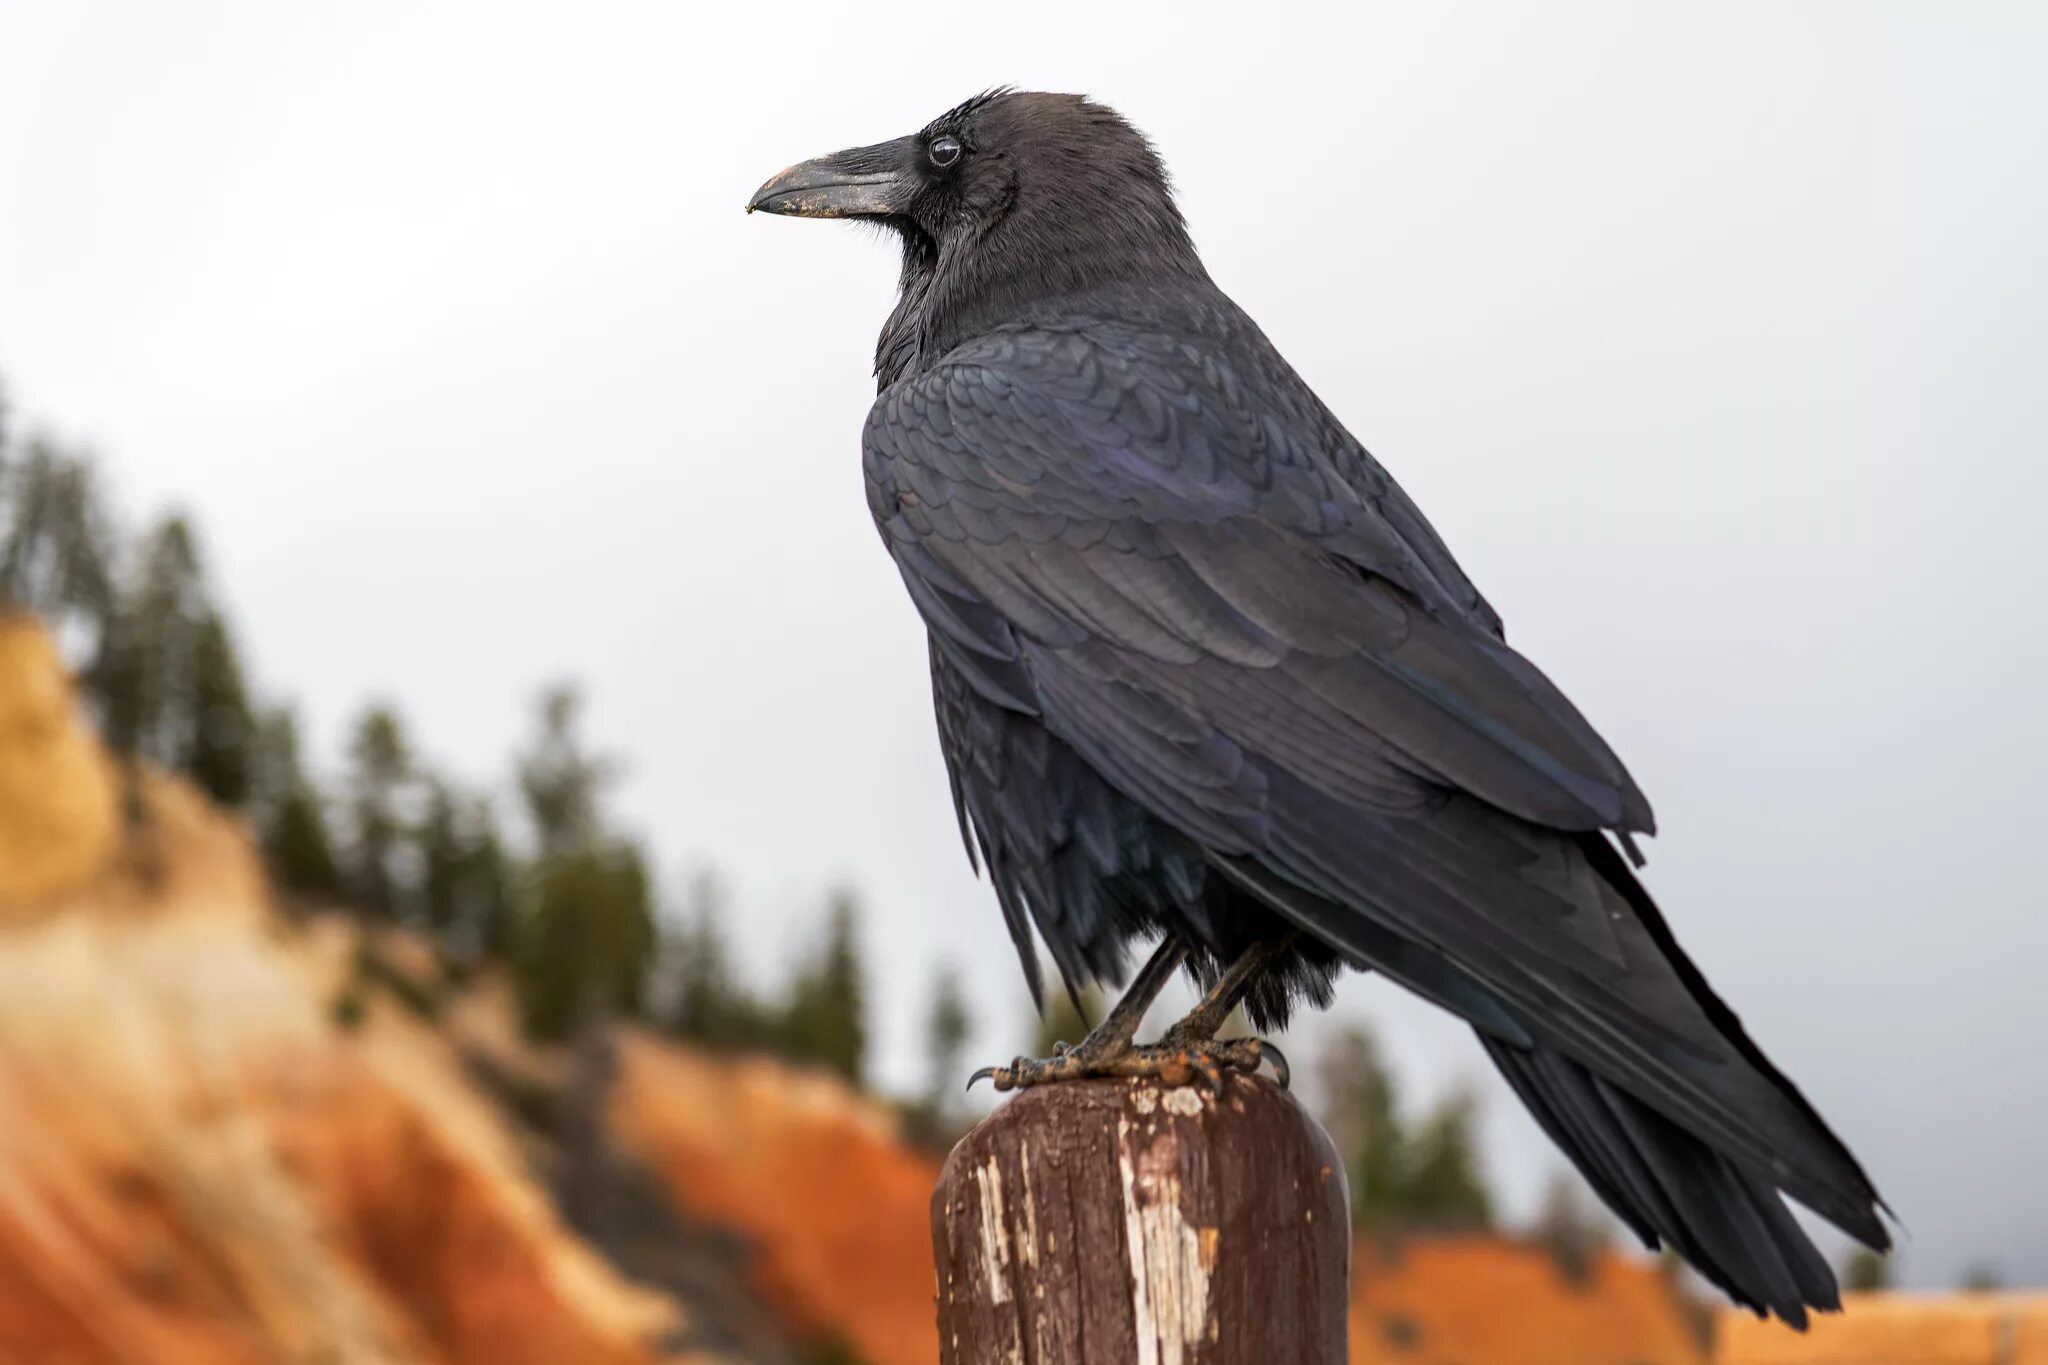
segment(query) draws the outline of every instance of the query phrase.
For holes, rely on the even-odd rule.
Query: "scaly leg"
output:
[[[1184,1085],[1197,1076],[1220,1094],[1226,1070],[1256,1071],[1262,1059],[1273,1061],[1280,1084],[1288,1084],[1288,1066],[1276,1048],[1253,1038],[1216,1043],[1213,1036],[1261,969],[1281,950],[1283,944],[1256,946],[1231,967],[1197,1006],[1155,1046],[1133,1045],[1136,1027],[1159,992],[1185,959],[1186,947],[1169,936],[1146,964],[1110,1014],[1079,1044],[1044,1059],[1016,1058],[1009,1066],[984,1068],[973,1076],[967,1085],[989,1078],[998,1092],[1065,1080],[1111,1076],[1158,1079],[1170,1085]]]
[[[1294,934],[1290,933],[1280,939],[1256,942],[1221,974],[1216,982],[1190,1012],[1166,1031],[1159,1046],[1165,1050],[1177,1050],[1197,1058],[1195,1065],[1207,1076],[1227,1069],[1255,1072],[1262,1061],[1272,1062],[1279,1085],[1288,1088],[1292,1072],[1283,1054],[1271,1043],[1249,1038],[1216,1042],[1216,1035],[1260,973],[1284,953]]]
[[[1106,1017],[1080,1043],[1045,1059],[1016,1058],[1009,1067],[986,1067],[976,1072],[967,1083],[969,1089],[985,1078],[999,1091],[1062,1080],[1113,1074],[1112,1066],[1134,1053],[1133,1038],[1143,1016],[1187,956],[1186,945],[1171,935],[1165,937]]]

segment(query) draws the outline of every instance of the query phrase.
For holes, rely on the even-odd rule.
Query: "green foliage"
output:
[[[962,1058],[974,1030],[974,1021],[967,1004],[958,970],[950,964],[943,964],[935,972],[931,1001],[925,1027],[925,1047],[928,1071],[927,1102],[936,1115],[948,1107],[964,1082]]]
[[[110,745],[124,757],[145,759],[176,770],[189,751],[196,720],[197,625],[208,610],[195,539],[187,521],[175,513],[162,519],[141,545],[136,576],[119,603],[117,618],[112,624],[103,679]]]
[[[76,627],[100,645],[116,608],[113,538],[90,457],[64,450],[46,439],[31,440],[24,449],[16,449],[11,432],[0,419],[0,606],[37,614],[52,623],[63,636]]]
[[[1086,1037],[1092,1026],[1107,1014],[1109,1006],[1105,992],[1097,985],[1082,986],[1078,1003],[1053,973],[1053,983],[1035,1023],[1031,1055],[1035,1057],[1051,1056],[1057,1044],[1076,1044]]]
[[[778,1049],[779,1020],[740,980],[723,933],[723,894],[714,876],[706,871],[693,881],[686,917],[673,945],[676,962],[674,999],[669,1027],[676,1036],[716,1050]]]
[[[1326,1103],[1325,1124],[1346,1159],[1355,1226],[1389,1235],[1418,1230],[1449,1231],[1481,1230],[1492,1225],[1493,1205],[1478,1152],[1476,1102],[1468,1092],[1447,1095],[1412,1132],[1402,1116],[1395,1082],[1370,1031],[1355,1026],[1339,1037],[1318,1066]]]
[[[1892,1273],[1890,1261],[1882,1254],[1863,1247],[1853,1247],[1845,1258],[1841,1271],[1842,1288],[1851,1292],[1876,1292],[1889,1289],[1892,1284]]]
[[[184,517],[174,514],[162,519],[140,544],[126,589],[107,600],[97,655],[85,674],[85,691],[99,713],[110,747],[126,758],[147,760],[190,777],[218,803],[237,809],[249,804],[258,780],[257,724],[233,636],[211,597],[196,534]]]
[[[808,1345],[802,1351],[799,1358],[801,1365],[866,1365],[866,1359],[852,1341],[841,1333],[831,1332]]]
[[[577,733],[578,700],[574,688],[561,684],[541,697],[539,736],[518,763],[520,780],[542,853],[534,868],[530,912],[516,925],[512,961],[525,1027],[537,1039],[559,1039],[593,1015],[614,1011],[638,1015],[657,942],[649,878],[639,849],[629,842],[605,839],[599,802],[610,766],[584,752]]]
[[[580,694],[574,685],[563,681],[546,689],[540,699],[541,732],[534,747],[518,761],[518,779],[537,837],[541,859],[587,850],[599,837],[599,800],[611,776],[611,764],[586,754],[579,739]]]
[[[1977,1262],[1967,1267],[1959,1283],[1960,1292],[1971,1294],[1985,1294],[1997,1292],[2004,1287],[2004,1277],[1997,1267],[1987,1262]]]
[[[405,830],[401,806],[412,771],[412,761],[402,722],[390,704],[376,703],[366,707],[353,728],[348,749],[350,765],[347,781],[350,840],[345,857],[345,878],[352,901],[370,918],[396,920],[401,910],[401,882],[396,862]]]
[[[238,656],[220,613],[209,609],[198,623],[192,645],[193,651],[188,745],[180,766],[217,802],[236,809],[244,806],[251,796],[255,780],[257,728]]]
[[[794,1060],[820,1062],[857,1086],[863,1082],[866,1056],[865,973],[858,941],[859,906],[851,893],[843,890],[833,895],[828,912],[825,938],[811,959],[800,968],[793,983],[782,1028],[781,1051]]]
[[[1445,1098],[1429,1115],[1408,1145],[1404,1172],[1403,1216],[1409,1227],[1441,1231],[1481,1230],[1492,1226],[1492,1197],[1486,1186],[1476,1135],[1477,1102],[1470,1092],[1460,1091]]]
[[[1326,1125],[1346,1161],[1355,1226],[1381,1227],[1396,1216],[1404,1197],[1406,1141],[1400,1122],[1395,1078],[1384,1064],[1375,1037],[1362,1026],[1344,1030],[1325,1053],[1318,1068],[1326,1104]]]
[[[502,841],[493,808],[487,799],[472,799],[461,814],[461,868],[458,899],[458,924],[467,937],[468,958],[501,959],[509,952],[513,939],[516,912],[514,868]]]
[[[629,846],[556,856],[536,868],[531,913],[520,922],[513,955],[513,969],[524,1026],[531,1037],[551,1041],[563,1039],[591,1012],[639,1013],[644,982],[656,941],[647,874],[637,851]]]
[[[1550,1180],[1529,1235],[1551,1255],[1565,1279],[1576,1285],[1587,1283],[1599,1252],[1611,1243],[1614,1225],[1606,1213],[1588,1198],[1584,1185],[1574,1175],[1558,1174]]]
[[[295,717],[288,708],[276,707],[265,713],[257,725],[251,811],[252,823],[272,876],[283,891],[303,897],[330,898],[340,895],[342,886],[328,831],[323,801],[303,770]]]
[[[428,781],[425,813],[415,834],[419,880],[417,901],[426,925],[444,944],[456,927],[461,913],[462,883],[468,859],[455,797],[446,782],[436,777]]]

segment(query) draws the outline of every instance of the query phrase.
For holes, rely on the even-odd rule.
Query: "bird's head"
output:
[[[834,153],[790,167],[760,186],[746,208],[793,217],[856,219],[884,225],[901,237],[904,249],[903,298],[883,337],[882,364],[894,341],[930,355],[933,345],[1016,316],[1021,309],[1164,273],[1202,275],[1160,159],[1144,136],[1112,110],[1078,95],[997,90],[966,101],[908,136]]]

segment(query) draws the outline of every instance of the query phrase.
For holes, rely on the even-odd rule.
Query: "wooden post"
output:
[[[1220,1099],[1202,1087],[1127,1080],[1068,1082],[1025,1090],[962,1139],[944,1165],[931,1205],[942,1365],[1344,1365],[1349,1274],[1348,1194],[1343,1168],[1329,1138],[1286,1092],[1266,1080],[1231,1075]]]

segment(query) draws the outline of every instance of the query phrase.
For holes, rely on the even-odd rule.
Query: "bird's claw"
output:
[[[1077,1078],[1114,1077],[1156,1080],[1172,1088],[1199,1082],[1214,1095],[1221,1096],[1230,1073],[1255,1074],[1263,1063],[1271,1063],[1277,1083],[1285,1090],[1291,1082],[1291,1070],[1285,1058],[1275,1046],[1259,1039],[1201,1040],[1176,1040],[1170,1037],[1158,1045],[1105,1048],[1056,1045],[1053,1057],[1041,1059],[1016,1058],[1007,1066],[983,1067],[969,1079],[968,1088],[988,1079],[998,1093]]]
[[[976,1071],[968,1080],[965,1089],[971,1093],[975,1085],[985,1080],[990,1081],[997,1092],[1002,1092],[1012,1088],[1012,1067],[987,1066]]]

